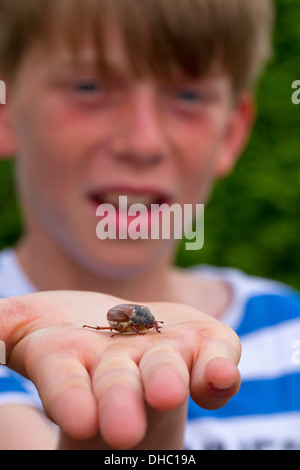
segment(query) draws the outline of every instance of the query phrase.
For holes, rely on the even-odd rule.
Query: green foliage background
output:
[[[219,181],[205,211],[205,246],[200,252],[184,251],[183,244],[178,256],[177,263],[182,266],[188,266],[200,263],[237,267],[251,274],[268,277],[282,281],[300,289],[300,118],[300,106],[293,105],[291,99],[292,92],[291,85],[294,80],[300,80],[300,3],[293,0],[277,0],[277,24],[274,41],[274,56],[259,86],[257,94],[259,116],[250,142],[235,170],[226,180]],[[14,245],[21,233],[20,213],[14,192],[13,163],[9,161],[0,161],[0,248]]]

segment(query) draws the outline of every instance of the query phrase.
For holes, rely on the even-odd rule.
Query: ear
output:
[[[254,97],[251,93],[245,93],[240,96],[238,101],[232,110],[225,132],[223,139],[222,147],[219,159],[217,160],[215,168],[215,176],[221,178],[226,176],[231,172],[242,153],[247,143],[252,130],[256,115],[256,109]]]
[[[13,135],[13,131],[11,121],[11,112],[9,104],[0,104],[0,158],[7,158],[14,153],[15,147]],[[7,96],[6,102],[10,101]]]

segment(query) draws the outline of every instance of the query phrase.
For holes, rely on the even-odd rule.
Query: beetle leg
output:
[[[126,332],[127,329],[131,327],[135,332],[135,334],[143,335],[146,333],[141,333],[135,326],[130,323],[120,332],[116,333],[110,336],[113,337],[119,335],[120,335]]]
[[[123,334],[125,332],[126,332],[127,329],[132,326],[131,323],[128,323],[127,325],[123,330],[113,334],[113,335],[110,336],[112,337]]]
[[[83,328],[87,328],[97,330],[97,331],[100,330],[108,330],[112,331],[114,329],[110,327],[103,327],[95,326],[95,327],[87,325],[84,325]]]
[[[155,321],[154,326],[157,332],[160,333],[162,333],[158,330],[161,328],[163,328],[157,324],[160,323],[165,323],[161,321]]]
[[[136,334],[143,335],[147,334],[146,333],[142,333],[139,329],[132,325],[132,327]]]

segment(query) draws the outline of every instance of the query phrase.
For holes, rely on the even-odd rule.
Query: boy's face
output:
[[[9,98],[9,104],[2,108],[0,121],[6,128],[6,151],[9,144],[17,157],[17,172],[20,198],[24,208],[29,232],[42,245],[43,241],[50,240],[86,267],[103,274],[120,275],[123,267],[128,272],[148,266],[162,256],[171,256],[172,243],[160,240],[126,241],[107,240],[100,242],[96,235],[96,207],[103,202],[114,203],[118,195],[128,195],[128,203],[139,202],[147,205],[158,202],[192,204],[205,202],[214,179],[227,173],[231,168],[247,137],[252,118],[250,99],[245,97],[233,108],[230,79],[221,75],[210,76],[197,82],[178,80],[163,82],[149,76],[144,79],[137,79],[130,72],[117,34],[110,38],[110,47],[107,53],[110,66],[109,74],[102,77],[95,65],[93,50],[88,44],[82,48],[80,65],[74,65],[67,49],[59,48],[53,54],[38,48],[29,51],[22,64]]]

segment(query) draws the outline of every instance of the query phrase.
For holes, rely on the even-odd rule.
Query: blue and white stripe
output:
[[[242,379],[242,384],[239,393],[224,407],[219,410],[203,410],[190,400],[186,436],[186,448],[191,449],[300,449],[300,298],[298,293],[278,283],[250,277],[235,270],[208,268],[209,275],[224,280],[233,286],[240,309],[236,309],[236,302],[228,312],[227,322],[231,327],[233,323],[242,343],[242,357],[239,367]],[[200,270],[200,275],[204,275],[207,270]]]

